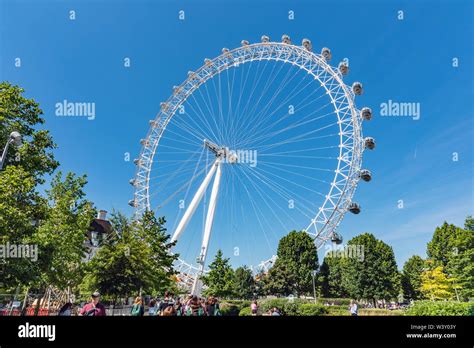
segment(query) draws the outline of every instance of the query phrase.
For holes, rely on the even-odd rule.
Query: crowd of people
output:
[[[184,299],[175,296],[169,292],[165,292],[164,297],[162,298],[151,299],[149,303],[148,316],[217,316],[221,315],[218,299],[210,295],[208,298],[200,298],[195,295],[189,295]],[[143,309],[143,300],[138,296],[135,301],[135,305],[140,305]]]
[[[175,296],[166,290],[163,297],[149,298],[147,306],[143,297],[136,297],[131,307],[129,315],[136,316],[220,316],[221,314],[218,298],[211,296],[207,298],[201,298],[195,295],[190,294],[185,298]],[[106,316],[106,308],[100,301],[100,293],[94,292],[91,296],[91,301],[87,303],[77,311],[77,315],[82,316]],[[278,307],[272,307],[267,311],[261,312],[258,304],[256,300],[250,302],[250,311],[252,316],[262,315],[267,316],[281,316],[282,312]],[[72,303],[66,303],[60,310],[58,315],[63,316],[67,316],[74,315],[74,307]],[[351,316],[358,316],[359,304],[352,299],[348,308]],[[373,308],[371,304],[362,304],[362,308]],[[328,306],[335,305],[334,303],[325,302],[324,305]]]
[[[186,299],[176,297],[166,290],[163,298],[151,298],[148,303],[148,307],[147,311],[143,297],[136,297],[130,311],[130,316],[142,316],[146,315],[151,316],[221,316],[218,299],[213,296],[206,298],[200,298],[195,295],[188,295]],[[106,316],[106,308],[100,301],[100,293],[94,292],[91,296],[91,300],[76,313],[80,316]],[[68,301],[60,310],[58,315],[63,316],[68,316],[73,315],[73,304]]]

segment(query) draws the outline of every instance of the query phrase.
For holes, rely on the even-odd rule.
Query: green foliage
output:
[[[95,213],[91,203],[85,199],[84,187],[87,182],[85,176],[77,177],[72,173],[68,173],[63,180],[62,173],[58,172],[52,180],[51,189],[47,191],[49,205],[45,219],[40,222],[37,232],[34,236],[34,242],[38,244],[42,267],[41,271],[43,283],[53,285],[60,289],[65,289],[69,286],[73,287],[79,284],[83,276],[84,263],[82,261],[86,251],[84,245],[89,227]]]
[[[468,215],[470,216],[467,216],[465,222],[464,229],[470,231],[474,231],[474,217],[473,219],[472,215]]]
[[[224,304],[225,303],[233,304],[239,306],[240,308],[244,308],[245,307],[250,306],[250,305],[252,301],[246,300],[225,300]]]
[[[377,239],[371,234],[366,233],[355,237],[348,242],[349,245],[356,245],[363,246],[364,254],[364,261],[349,259],[344,259],[345,263],[344,277],[345,287],[351,297],[358,299],[373,299],[371,300],[382,299],[388,300],[396,298],[400,291],[400,277],[392,248],[383,242]]]
[[[245,307],[241,309],[239,313],[239,316],[250,316],[252,315],[251,310],[251,308],[249,307]]]
[[[224,316],[238,316],[241,310],[241,306],[232,303],[222,302],[220,305],[220,311],[223,317]]]
[[[22,145],[18,147],[12,144],[9,148],[3,170],[0,171],[0,244],[30,244],[37,228],[36,224],[44,218],[46,213],[46,201],[37,191],[37,185],[44,183],[43,175],[52,173],[58,165],[51,151],[56,147],[47,131],[38,129],[38,125],[44,124],[44,119],[40,117],[42,111],[34,100],[25,98],[23,94],[24,90],[7,82],[1,82],[0,87],[0,151],[2,151],[6,141],[12,131],[17,131],[22,135],[23,141]],[[0,286],[7,288],[15,287],[19,284],[28,284],[39,280],[38,264],[24,258],[8,259],[0,264]]]
[[[375,308],[363,308],[359,309],[358,314],[360,316],[400,316],[405,314],[402,310],[394,310]]]
[[[446,275],[452,278],[456,279],[456,284],[459,288],[458,294],[464,299],[474,297],[474,234],[472,228],[473,221],[472,217],[468,216],[465,223],[466,230],[445,222],[441,227],[437,227],[432,238],[427,247],[427,253],[430,259],[437,265],[443,266],[443,270]]]
[[[474,302],[467,302],[445,301],[428,301],[416,301],[406,310],[405,314],[411,316],[474,316]]]
[[[440,227],[437,227],[433,235],[432,240],[428,243],[427,248],[427,252],[428,258],[445,267],[446,267],[451,257],[457,252],[455,242],[462,230],[462,229],[446,222]]]
[[[243,267],[239,267],[235,270],[234,274],[233,285],[233,293],[237,298],[242,299],[246,299],[248,300],[253,298],[256,292],[255,282],[252,271],[248,267],[244,266]]]
[[[218,250],[215,258],[209,266],[209,271],[206,275],[201,278],[203,282],[207,287],[203,293],[206,296],[213,296],[221,298],[227,298],[232,297],[234,288],[234,273],[228,258],[224,258],[221,250]]]
[[[347,291],[344,286],[343,277],[345,267],[344,265],[344,261],[341,257],[337,257],[329,255],[327,255],[324,259],[320,269],[321,290],[323,297],[344,297],[348,296]]]
[[[300,305],[308,303],[308,300],[295,298],[292,301],[287,298],[275,298],[273,299],[268,299],[260,301],[259,300],[260,312],[265,313],[275,307],[279,309],[283,315],[299,315],[299,309]]]
[[[321,298],[320,297],[319,302],[323,303],[327,303],[326,302],[330,304],[334,303],[335,306],[343,306],[348,307],[350,303],[351,299],[349,298]]]
[[[298,315],[303,316],[318,316],[328,314],[328,310],[325,306],[318,304],[304,303],[299,305],[298,311]]]
[[[164,227],[165,219],[155,219],[153,212],[146,212],[139,221],[130,221],[120,213],[113,215],[111,220],[113,228],[114,238],[110,238],[100,249],[88,265],[89,272],[85,281],[105,295],[109,295],[113,298],[124,297],[139,293],[140,289],[148,293],[157,292],[161,293],[171,285],[173,272],[172,264],[178,256],[168,252],[173,244],[168,242],[169,237]]]
[[[297,296],[312,293],[312,272],[318,268],[318,259],[316,247],[313,240],[308,234],[303,231],[293,231],[281,239],[278,246],[277,255],[278,257],[274,265],[270,270],[268,275],[265,280],[265,286],[266,292],[275,295],[288,295],[293,294]]]
[[[11,131],[18,131],[22,136],[23,140],[23,144],[18,148],[11,146],[8,151],[5,165],[21,166],[24,170],[30,174],[36,184],[40,183],[44,183],[43,175],[48,174],[52,174],[59,164],[54,158],[52,151],[56,147],[48,131],[43,130],[39,130],[37,126],[44,124],[44,120],[41,116],[43,113],[38,104],[32,99],[28,99],[23,96],[24,90],[18,86],[14,86],[7,82],[2,82],[0,85],[0,138],[3,141],[8,138]]]
[[[401,283],[403,291],[404,297],[408,299],[412,299],[416,300],[422,298],[422,294],[420,290],[421,286],[421,275],[423,271],[425,265],[425,261],[419,256],[415,255],[408,259],[404,265],[402,273]]]
[[[328,306],[327,308],[328,312],[327,315],[330,316],[349,316],[350,314],[349,310],[346,308],[342,308],[338,306]]]

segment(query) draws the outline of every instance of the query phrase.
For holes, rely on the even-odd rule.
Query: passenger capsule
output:
[[[351,203],[350,203],[347,209],[349,209],[347,210],[354,214],[359,214],[361,210],[361,208],[357,203],[353,202]]]
[[[333,232],[331,236],[331,241],[334,243],[339,245],[340,244],[343,242],[343,239],[341,235],[336,232]]]
[[[223,48],[222,51],[222,53],[226,54],[224,53],[229,53],[229,49],[227,48]]]
[[[368,150],[373,150],[375,148],[376,144],[374,138],[370,137],[366,137],[364,140],[365,148],[370,149]]]
[[[268,36],[264,35],[261,37],[261,42],[263,43],[267,43],[271,40],[270,39]]]
[[[285,34],[285,35],[282,36],[282,42],[286,44],[291,44],[291,40],[289,36]]]
[[[248,46],[249,45],[249,41],[245,40],[242,40],[241,43],[242,46]]]
[[[135,186],[136,182],[136,180],[134,179],[130,179],[129,182],[130,185]]]
[[[362,169],[359,174],[360,178],[365,181],[368,182],[372,179],[372,176],[370,171],[366,169]]]
[[[163,102],[159,104],[161,105],[160,106],[161,110],[165,110],[167,107],[167,103]]]
[[[311,51],[312,49],[312,44],[310,40],[308,39],[303,39],[302,41],[302,45],[306,50]]]
[[[354,82],[352,85],[352,89],[354,93],[354,94],[359,95],[361,95],[363,92],[363,88],[361,83],[359,82]]]
[[[325,58],[326,61],[330,61],[332,57],[332,54],[329,48],[324,47],[321,51],[321,55]]]
[[[205,65],[208,66],[212,65],[212,60],[208,58],[205,58],[204,61]]]
[[[141,160],[139,159],[134,159],[133,163],[138,166],[139,165],[141,165]]]
[[[372,110],[369,108],[367,107],[363,107],[360,112],[363,119],[369,121],[372,119]]]
[[[347,75],[349,71],[349,68],[346,62],[340,62],[338,66],[338,68],[339,72],[343,75]]]
[[[136,207],[137,205],[135,200],[133,199],[131,200],[129,200],[128,204],[133,207]]]

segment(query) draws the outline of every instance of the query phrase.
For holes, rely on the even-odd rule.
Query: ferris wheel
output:
[[[357,82],[347,85],[342,78],[349,73],[348,61],[341,61],[336,68],[329,64],[333,53],[327,48],[322,48],[321,53],[314,53],[311,40],[303,39],[301,46],[293,44],[288,35],[283,35],[281,42],[273,42],[265,35],[259,43],[241,42],[241,46],[231,50],[224,48],[222,54],[213,59],[205,59],[202,67],[189,73],[184,83],[174,87],[171,96],[161,104],[157,117],[151,120],[147,137],[142,139],[140,156],[135,160],[136,176],[130,182],[134,189],[134,198],[128,203],[134,208],[136,218],[148,210],[156,210],[167,218],[173,241],[178,241],[180,259],[176,265],[183,282],[193,287],[193,293],[200,292],[199,277],[204,273],[212,232],[218,248],[246,244],[245,252],[237,253],[249,259],[263,255],[262,248],[268,247],[268,256],[275,252],[278,239],[292,230],[303,230],[313,237],[318,248],[328,241],[339,244],[343,239],[336,231],[346,212],[360,214],[361,208],[353,199],[358,182],[372,180],[371,171],[362,168],[362,156],[365,149],[375,149],[375,139],[362,135],[362,123],[373,118],[369,107],[356,108],[355,97],[363,93],[362,83]],[[275,260],[273,256],[256,266],[267,270]],[[246,239],[246,243],[236,242],[239,238]],[[188,261],[196,256],[196,262]]]

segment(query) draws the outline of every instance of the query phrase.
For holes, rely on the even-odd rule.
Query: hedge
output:
[[[241,309],[238,305],[230,303],[222,303],[219,305],[222,316],[238,316]]]
[[[351,299],[349,298],[320,298],[319,297],[318,302],[325,304],[323,303],[328,302],[329,304],[334,303],[334,305],[337,305],[349,307]]]
[[[318,316],[323,315],[328,313],[328,309],[324,306],[319,304],[304,303],[299,305],[298,315],[303,316]]]
[[[239,316],[249,316],[253,315],[251,313],[251,308],[249,307],[245,307],[241,309],[239,313]]]
[[[406,310],[405,315],[414,316],[474,316],[474,302],[441,301],[416,301]]]

